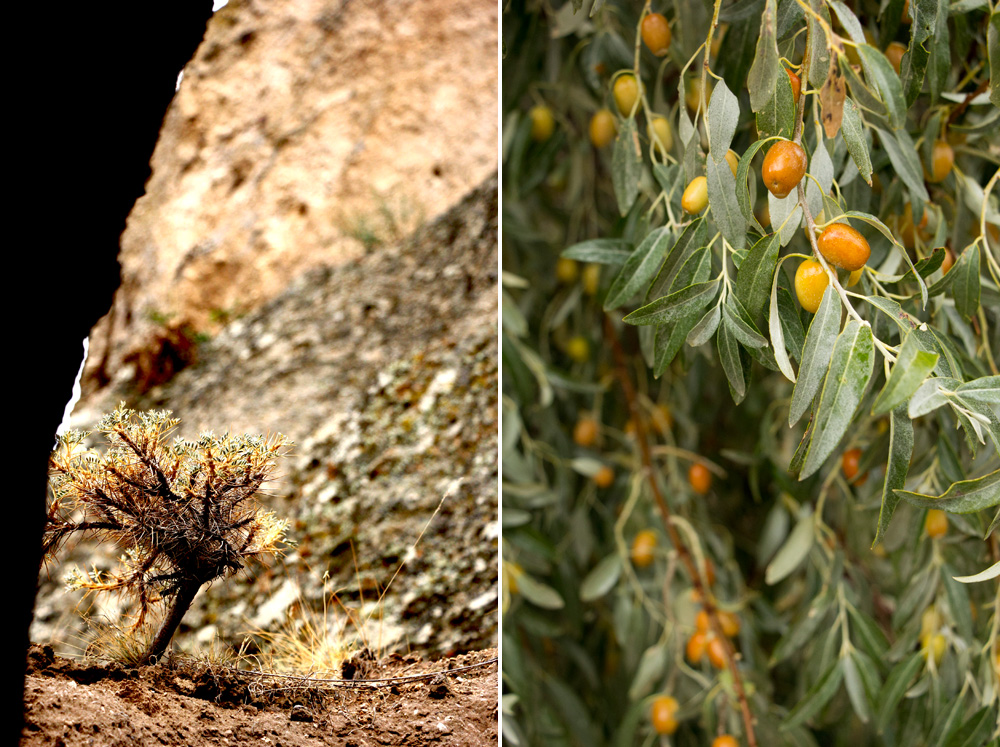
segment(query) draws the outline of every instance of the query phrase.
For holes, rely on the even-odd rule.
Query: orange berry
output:
[[[871,252],[870,245],[861,233],[849,225],[841,223],[833,223],[824,228],[817,240],[817,247],[826,260],[835,266],[850,271],[861,269],[866,264]]]
[[[829,278],[822,266],[817,261],[809,259],[802,262],[797,269],[794,278],[795,291],[800,304],[808,312],[815,313],[818,309],[825,291],[829,283]]]
[[[661,13],[650,13],[644,17],[641,26],[641,34],[645,44],[655,56],[661,57],[667,54],[672,38],[670,27],[668,21]]]
[[[531,135],[535,141],[541,142],[549,139],[554,132],[555,122],[552,110],[546,106],[536,106],[531,109],[529,113],[532,122]]]
[[[946,534],[948,527],[948,521],[946,513],[940,510],[932,509],[927,512],[925,520],[925,531],[928,536],[932,538],[940,538]]]
[[[629,117],[639,96],[639,85],[634,75],[630,73],[626,73],[617,77],[613,85],[613,96],[620,113],[625,117]]]
[[[678,724],[675,718],[679,705],[676,699],[670,696],[664,695],[659,695],[652,701],[650,715],[651,721],[655,730],[660,734],[672,734],[677,730]]]
[[[718,615],[721,628],[724,634],[728,637],[732,638],[739,634],[740,628],[740,622],[737,616],[727,611],[719,611]]]
[[[720,670],[726,667],[725,645],[721,639],[717,637],[712,637],[708,642],[707,651],[709,660],[713,667]]]
[[[712,481],[712,476],[708,468],[701,464],[696,462],[691,465],[688,472],[688,481],[694,491],[699,494],[704,495],[710,490]]]
[[[851,483],[858,474],[860,457],[862,452],[860,448],[853,448],[844,452],[842,456],[842,471],[846,479]]]
[[[598,432],[598,424],[596,420],[590,417],[582,417],[577,422],[574,428],[573,435],[573,439],[576,444],[582,447],[588,447],[594,444],[597,438]]]
[[[897,74],[897,76],[900,72],[901,66],[901,61],[903,56],[907,50],[906,46],[899,42],[894,41],[889,44],[884,53],[889,60]]]
[[[952,170],[955,158],[953,149],[945,140],[939,139],[934,142],[932,149],[931,164],[931,169],[929,173],[925,167],[924,171],[925,177],[929,182],[936,183],[943,181]]]
[[[799,144],[786,140],[782,140],[774,144],[769,150],[765,157],[762,167],[762,178],[766,187],[775,197],[782,198],[787,197],[800,182],[807,170],[808,160],[805,151]]]
[[[683,210],[688,213],[694,215],[702,212],[707,207],[708,203],[707,180],[705,176],[697,176],[687,186],[683,193],[681,202]]]
[[[798,75],[790,70],[786,69],[785,71],[789,78],[793,95],[793,100],[796,104],[798,101],[801,89],[801,82]]]
[[[612,468],[608,466],[603,466],[595,473],[592,479],[599,488],[607,488],[614,482],[614,472]]]
[[[899,221],[899,230],[901,241],[906,248],[913,248],[914,244],[914,235],[913,212],[911,203],[907,203],[904,208],[902,215]],[[917,232],[923,237],[928,221],[927,214],[928,210],[924,210],[921,220],[917,228]]]
[[[950,248],[946,248],[946,253],[941,265],[942,274],[946,274],[953,266],[956,258],[954,253]]]
[[[613,114],[607,108],[602,108],[595,113],[591,119],[589,127],[589,133],[592,144],[597,148],[601,148],[605,147],[613,141],[616,133],[616,126]]]
[[[631,559],[634,566],[641,568],[645,568],[652,564],[654,557],[654,553],[657,542],[657,538],[656,533],[652,530],[649,529],[640,531],[635,537],[631,549]]]
[[[912,18],[910,12],[910,0],[905,0],[901,18],[901,22],[905,24],[912,24]]]
[[[668,119],[662,116],[653,116],[648,128],[649,137],[659,152],[664,155],[672,149],[673,141],[671,126]]]
[[[707,633],[710,629],[710,620],[707,612],[703,608],[696,614],[695,623],[696,629],[701,632]]]
[[[701,662],[706,652],[708,640],[706,633],[699,630],[692,634],[689,638],[686,645],[686,657],[689,662],[693,664],[697,664]]]
[[[733,735],[725,734],[715,738],[712,743],[712,747],[739,747],[739,744],[737,740]]]

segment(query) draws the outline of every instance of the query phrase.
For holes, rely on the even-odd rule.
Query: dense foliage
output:
[[[1000,258],[1000,17],[987,0],[722,0],[703,2],[510,1],[503,11],[503,289],[503,731],[507,744],[614,744],[979,745],[1000,738],[1000,545]]]

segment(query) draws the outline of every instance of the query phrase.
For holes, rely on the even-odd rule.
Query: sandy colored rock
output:
[[[411,0],[407,2],[332,0],[276,0],[268,3],[234,0],[213,16],[197,54],[187,66],[155,151],[146,195],[136,203],[121,242],[122,283],[111,314],[95,328],[84,386],[85,396],[117,377],[135,377],[135,367],[122,366],[123,359],[155,344],[166,320],[177,330],[188,324],[192,334],[213,334],[235,316],[259,307],[309,268],[350,260],[404,235],[458,201],[497,168],[497,5],[483,0]]]

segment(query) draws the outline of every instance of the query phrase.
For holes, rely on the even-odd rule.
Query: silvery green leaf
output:
[[[902,407],[892,411],[890,418],[890,432],[889,455],[882,492],[880,509],[876,533],[872,546],[877,545],[883,538],[899,500],[894,490],[903,488],[908,472],[913,450],[914,439],[912,422]]]
[[[921,349],[913,335],[907,334],[884,387],[873,405],[872,412],[874,416],[882,415],[904,404],[919,387],[935,367],[939,356]]]
[[[789,426],[794,425],[808,409],[821,385],[830,363],[840,326],[842,311],[839,297],[832,286],[828,286],[807,333],[789,411]]]
[[[731,146],[739,120],[740,110],[738,99],[729,89],[724,80],[717,80],[710,99],[707,118],[709,131],[710,147],[710,156],[718,163],[724,163],[726,155]]]
[[[875,349],[871,327],[851,319],[837,339],[814,419],[814,433],[799,478],[805,479],[818,470],[836,447],[849,427],[874,370]]]
[[[765,574],[765,582],[769,585],[776,584],[788,576],[804,561],[812,547],[815,540],[815,520],[811,507],[806,507],[785,542],[768,565]]]
[[[589,602],[601,598],[613,588],[621,574],[623,566],[621,556],[617,553],[613,553],[600,561],[587,575],[581,583],[580,592],[581,601]]]
[[[935,509],[961,514],[972,513],[1000,504],[1000,469],[979,478],[955,482],[942,494],[938,496],[926,495],[898,489],[894,491],[897,496],[921,508]]]

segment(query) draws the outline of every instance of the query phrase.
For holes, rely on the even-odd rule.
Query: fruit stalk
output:
[[[715,635],[722,641],[727,669],[731,674],[743,721],[748,747],[757,747],[752,715],[741,675],[737,666],[733,647],[724,633],[717,608],[703,581],[692,554],[673,524],[671,511],[657,481],[643,418],[636,400],[636,393],[629,376],[624,353],[612,320],[606,315],[604,321],[606,338],[610,341],[615,362],[615,368],[631,418],[635,424],[635,437],[639,448],[643,471],[647,479],[662,519],[666,533],[686,568],[710,621]]]

